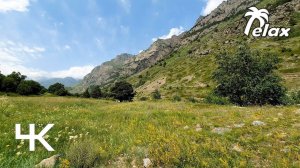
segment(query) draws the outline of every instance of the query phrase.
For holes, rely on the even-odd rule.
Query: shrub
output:
[[[90,95],[88,89],[87,89],[82,93],[82,97],[85,98],[90,98]]]
[[[173,96],[173,101],[179,101],[177,102],[181,101],[181,97],[177,95]]]
[[[5,77],[2,73],[1,75],[1,70],[0,72],[0,91],[2,91],[2,85],[3,81],[5,78]]]
[[[187,100],[190,102],[195,103],[199,102],[193,97],[189,97]]]
[[[102,95],[101,90],[99,86],[90,86],[88,90],[89,95],[91,96],[89,97],[96,98],[101,98]]]
[[[49,85],[48,92],[54,94],[58,96],[64,96],[69,95],[68,91],[66,90],[63,84],[59,83],[56,83],[54,84],[50,86]]]
[[[225,105],[230,104],[230,100],[229,102],[228,98],[219,96],[214,93],[209,94],[205,99],[206,104],[207,103],[221,105]]]
[[[132,98],[133,100],[135,94],[133,88],[131,84],[125,81],[119,81],[121,82],[116,82],[114,86],[111,89],[111,93],[112,97],[122,102],[125,101],[132,101]]]
[[[142,97],[141,96],[140,101],[147,101],[149,99],[146,97]]]
[[[18,85],[18,83],[11,77],[6,77],[3,79],[2,86],[2,90],[5,92],[16,92]]]
[[[157,89],[153,92],[152,93],[152,97],[154,100],[158,100],[161,99],[161,95],[159,91]]]
[[[36,95],[40,94],[43,88],[38,82],[32,80],[26,81],[27,80],[23,81],[19,84],[17,89],[17,93],[21,95]]]
[[[90,140],[82,140],[84,141],[80,141],[76,142],[70,146],[66,153],[67,160],[70,161],[70,165],[71,167],[80,168],[91,168],[95,166],[99,160],[100,158],[98,151],[98,147],[96,143],[94,141]]]
[[[214,92],[221,96],[228,97],[230,101],[239,105],[260,105],[269,104],[273,105],[282,104],[281,100],[284,95],[286,90],[281,83],[281,78],[273,72],[278,68],[279,59],[278,56],[272,55],[271,54],[261,55],[257,52],[251,52],[247,46],[241,46],[238,50],[236,54],[230,55],[226,53],[217,56],[217,61],[218,67],[213,76],[218,85]]]
[[[291,105],[300,104],[300,89],[299,91],[295,91],[290,93],[286,95],[282,98],[282,101],[284,105]]]

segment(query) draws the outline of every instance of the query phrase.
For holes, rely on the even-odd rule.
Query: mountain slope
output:
[[[72,90],[72,92],[83,92],[88,86],[92,85],[96,85],[105,86],[113,83],[117,80],[126,78],[143,70],[153,65],[158,61],[162,59],[173,51],[174,48],[178,45],[180,37],[173,36],[171,39],[162,40],[160,39],[156,41],[146,50],[135,56],[128,54],[122,54],[118,56],[114,59],[94,68],[91,73],[84,77],[81,83]]]
[[[80,82],[80,80],[72,78],[73,77],[68,77],[64,78],[57,78],[43,79],[39,80],[39,83],[43,86],[47,88],[51,85],[57,83],[61,83],[65,85],[67,87],[72,87],[76,85]]]
[[[204,24],[207,17],[201,18],[191,30],[185,33],[181,40],[181,44],[176,52],[171,53],[166,59],[161,61],[163,64],[160,63],[136,75],[130,77],[128,80],[136,86],[138,97],[147,96],[156,89],[160,90],[161,94],[166,98],[171,98],[174,96],[179,96],[187,98],[192,97],[199,99],[203,98],[214,88],[215,84],[211,77],[212,73],[216,67],[214,59],[215,55],[223,51],[232,52],[237,48],[240,43],[244,42],[248,44],[252,50],[258,50],[261,52],[271,52],[279,55],[282,59],[279,71],[280,75],[285,79],[285,84],[289,90],[300,89],[300,32],[299,34],[300,27],[299,0],[294,0],[286,2],[280,1],[273,1],[265,0],[255,5],[259,8],[267,8],[271,14],[270,17],[270,24],[273,27],[291,27],[291,35],[287,38],[258,38],[248,37],[243,34],[247,21],[243,16],[245,13],[245,7],[240,7],[241,11],[237,11],[229,17],[217,16],[217,18],[226,18],[221,21],[218,20]],[[233,0],[221,3],[221,7],[226,8],[226,4],[232,4]],[[220,7],[212,12],[213,14],[220,10]],[[144,83],[141,87],[138,83]]]
[[[285,80],[285,85],[290,89],[300,89],[300,27],[299,0],[265,0],[261,1],[245,0],[229,0],[224,2],[207,16],[199,18],[193,28],[179,36],[166,40],[160,40],[151,45],[149,49],[138,55],[133,57],[118,70],[121,74],[107,80],[101,80],[96,84],[108,85],[121,78],[125,79],[134,85],[139,97],[144,96],[148,96],[156,89],[160,90],[164,98],[171,98],[176,95],[187,98],[192,97],[199,99],[203,98],[214,88],[215,84],[211,77],[212,73],[216,67],[214,59],[215,55],[223,51],[232,52],[243,42],[248,44],[253,50],[257,50],[261,52],[272,52],[278,54],[282,59],[279,72]],[[248,37],[243,34],[244,29],[247,23],[247,19],[243,17],[248,7],[255,6],[259,8],[267,8],[271,14],[270,17],[270,25],[273,27],[291,27],[291,35],[287,38],[258,38]],[[87,86],[94,83],[89,80],[84,80]],[[99,79],[107,73],[98,73]]]

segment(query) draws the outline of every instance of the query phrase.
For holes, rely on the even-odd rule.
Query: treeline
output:
[[[0,73],[0,92],[12,93],[16,93],[22,95],[39,95],[44,93],[48,90],[45,88],[39,83],[33,80],[26,80],[26,76],[18,72],[13,72],[10,74],[6,76]]]
[[[99,86],[91,86],[86,89],[85,92],[80,95],[78,94],[76,95],[86,98],[113,98],[118,100],[122,102],[125,101],[132,101],[135,95],[135,93],[132,85],[129,83],[125,81],[118,81],[120,82],[116,82],[110,89],[101,90],[101,87]]]
[[[71,94],[64,85],[60,83],[56,83],[48,87],[48,89],[42,86],[39,82],[32,80],[26,80],[26,76],[21,74],[20,72],[13,72],[6,76],[0,73],[0,92],[9,93],[14,93],[27,96],[30,95],[41,95],[46,93],[50,93],[57,96],[71,96],[87,98],[97,98],[95,99],[104,98],[111,98],[116,99],[120,101],[132,101],[134,97],[135,93],[132,85],[125,81],[116,82],[111,88],[102,91],[100,86],[91,86],[86,89],[84,93],[80,94],[76,93],[77,94]]]

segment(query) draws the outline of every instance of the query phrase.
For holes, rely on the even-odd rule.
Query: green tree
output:
[[[5,77],[2,73],[1,75],[1,70],[0,72],[0,91],[4,91],[2,89],[3,80],[5,79]]]
[[[153,92],[152,93],[152,98],[155,100],[161,99],[161,95],[159,91],[157,89]]]
[[[11,74],[7,75],[7,77],[12,78],[13,78],[17,85],[21,83],[21,81],[25,80],[26,78],[26,76],[21,74],[20,72],[12,72]]]
[[[101,90],[99,86],[90,86],[88,90],[90,97],[95,98],[101,98],[102,95]]]
[[[25,80],[26,76],[25,76],[18,72],[12,72],[12,73],[8,75],[3,79],[2,84],[2,91],[9,92],[13,92],[15,93],[19,84],[24,80]]]
[[[43,88],[38,82],[31,80],[25,80],[23,81],[19,84],[17,89],[17,93],[21,95],[36,95],[40,94]]]
[[[85,98],[90,98],[89,89],[88,88],[82,93],[82,97]]]
[[[16,90],[18,86],[18,84],[13,78],[9,77],[5,77],[2,82],[2,90],[5,92],[16,92]]]
[[[218,85],[215,90],[216,94],[226,97],[228,97],[231,102],[241,105],[260,105],[269,104],[274,105],[281,104],[281,101],[285,94],[286,90],[281,83],[281,78],[273,72],[278,68],[279,59],[278,56],[273,55],[268,53],[269,54],[262,55],[257,52],[251,52],[247,46],[241,46],[236,53],[237,54],[230,55],[226,53],[217,56],[216,62],[217,60],[218,67],[213,76],[216,81]]]
[[[58,96],[65,96],[69,95],[68,91],[66,90],[64,85],[60,83],[56,83],[54,84],[50,86],[49,85],[48,92],[54,94]]]
[[[121,82],[116,82],[114,86],[111,89],[111,94],[113,98],[117,99],[122,102],[123,101],[132,101],[134,97],[135,94],[133,88],[131,84],[125,81],[119,81]]]

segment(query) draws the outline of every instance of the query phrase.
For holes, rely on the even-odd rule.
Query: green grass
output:
[[[233,106],[222,106],[193,103],[164,101],[148,102],[116,103],[112,101],[85,99],[50,97],[3,97],[0,101],[0,131],[0,167],[31,167],[43,159],[58,153],[65,154],[69,146],[84,139],[90,139],[96,143],[100,158],[98,167],[118,167],[121,160],[125,160],[123,164],[129,166],[133,159],[138,167],[142,167],[142,160],[145,156],[149,157],[155,166],[172,167],[298,167],[300,163],[300,115],[295,113],[300,110],[297,106],[285,107],[274,107],[270,106],[241,108]],[[56,151],[48,153],[38,142],[36,152],[28,152],[28,140],[21,146],[19,140],[14,140],[14,127],[17,122],[23,125],[23,133],[27,133],[26,125],[34,123],[39,125],[38,133],[46,124],[51,123],[56,124],[49,132],[48,141]],[[231,131],[221,135],[211,132],[214,127],[231,127]],[[251,123],[256,120],[265,122],[266,126],[252,126]],[[245,123],[243,128],[234,128],[234,124]],[[197,124],[201,125],[202,131],[195,130]],[[69,140],[70,136],[78,136],[77,140]],[[242,151],[235,151],[233,146],[238,146]],[[22,154],[17,155],[18,151]]]

